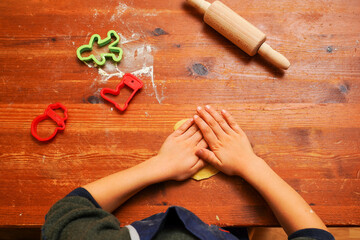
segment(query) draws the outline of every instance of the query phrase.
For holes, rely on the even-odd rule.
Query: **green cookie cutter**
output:
[[[93,60],[97,65],[101,66],[105,64],[106,60],[106,58],[111,58],[115,62],[119,62],[122,58],[123,52],[121,48],[117,47],[116,47],[120,40],[120,38],[117,33],[113,30],[110,30],[107,34],[107,38],[101,40],[101,37],[97,34],[92,35],[88,45],[84,45],[80,46],[77,50],[77,56],[80,60],[85,62]],[[110,43],[113,37],[117,38],[114,42],[109,45],[109,49],[110,53],[102,53],[101,56],[101,61],[100,61],[92,54],[86,57],[82,57],[82,53],[88,51],[92,51],[94,42],[95,40],[99,46],[102,47]],[[115,53],[117,53],[119,57],[117,57]]]

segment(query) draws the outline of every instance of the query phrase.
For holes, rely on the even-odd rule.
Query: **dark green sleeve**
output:
[[[86,198],[78,196],[74,196],[72,197],[65,197],[52,206],[45,219],[45,222],[42,228],[42,239],[48,240],[67,239],[93,239],[91,240],[102,239],[118,239],[131,240],[127,228],[120,228],[120,224],[115,216],[99,208],[97,208]]]
[[[290,240],[335,240],[335,239],[331,233],[327,231],[321,229],[311,228],[307,228],[309,229],[305,229],[299,230],[291,234],[288,238]]]

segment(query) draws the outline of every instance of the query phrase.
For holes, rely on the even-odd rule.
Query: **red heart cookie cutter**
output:
[[[65,121],[68,117],[67,111],[68,113],[68,111],[66,107],[60,103],[56,103],[54,104],[50,104],[46,109],[44,113],[45,114],[40,115],[34,119],[31,125],[31,132],[32,134],[37,140],[42,141],[47,141],[53,138],[54,138],[58,131],[59,130],[64,130],[65,128]],[[52,134],[52,135],[46,138],[41,138],[37,133],[37,127],[40,122],[49,118],[53,120],[57,123],[58,127],[57,126]],[[56,108],[57,109],[62,109],[64,112],[64,117],[61,117],[55,113]]]
[[[143,87],[143,82],[132,74],[126,73],[123,77],[121,83],[117,85],[116,89],[115,90],[108,88],[103,88],[100,93],[103,99],[115,105],[115,106],[118,110],[123,111],[127,108],[130,101],[136,93],[137,91]],[[126,101],[124,105],[122,106],[106,96],[105,94],[110,94],[116,96],[120,95],[120,90],[125,86],[126,86],[132,89],[133,91],[131,95]]]

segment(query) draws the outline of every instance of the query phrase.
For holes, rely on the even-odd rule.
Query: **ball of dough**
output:
[[[183,124],[188,120],[190,119],[183,119],[179,121],[174,125],[174,132],[176,130]]]
[[[208,163],[205,167],[200,170],[195,174],[191,177],[194,179],[199,181],[205,179],[209,178],[215,175],[220,171],[216,169],[216,168],[209,164]],[[185,123],[188,119],[183,119],[179,121],[174,125],[174,131],[178,129],[181,125]]]

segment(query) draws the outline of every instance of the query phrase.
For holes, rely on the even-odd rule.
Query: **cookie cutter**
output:
[[[97,34],[92,35],[88,45],[84,45],[80,46],[77,50],[77,56],[80,60],[85,62],[88,61],[94,61],[97,65],[101,66],[105,64],[106,60],[106,58],[111,58],[115,62],[119,62],[122,58],[123,52],[121,48],[117,47],[116,47],[120,40],[119,36],[114,30],[110,30],[107,34],[107,38],[106,38],[102,40],[100,36]],[[93,45],[95,40],[99,46],[102,47],[110,43],[112,39],[112,37],[115,37],[115,41],[113,42],[109,45],[109,49],[110,53],[101,53],[101,60],[99,60],[92,54],[86,57],[83,57],[82,54],[84,52],[93,50]],[[117,57],[115,53],[119,54],[118,55]]]
[[[54,104],[50,104],[46,109],[43,114],[38,116],[32,121],[31,128],[31,133],[37,140],[42,141],[47,141],[55,137],[55,136],[59,130],[64,130],[65,128],[65,121],[68,117],[67,111],[68,113],[68,111],[66,107],[60,103],[56,103]],[[57,123],[58,127],[56,127],[53,133],[49,137],[45,138],[41,138],[37,133],[37,127],[40,122],[49,118],[53,120]],[[62,109],[64,112],[64,117],[61,117],[57,114],[55,112],[56,109]]]
[[[100,92],[102,98],[111,103],[115,105],[115,106],[118,110],[123,111],[127,108],[130,101],[133,98],[137,91],[143,87],[143,82],[139,79],[133,75],[129,73],[126,73],[123,77],[120,83],[116,86],[115,90],[108,88],[103,88]],[[122,106],[106,96],[106,94],[110,94],[116,96],[120,95],[120,90],[125,86],[126,86],[133,90],[132,94],[130,96],[126,101],[124,105]]]

